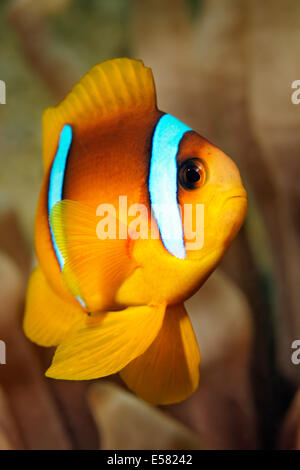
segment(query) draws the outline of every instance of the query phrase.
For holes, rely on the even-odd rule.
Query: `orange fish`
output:
[[[247,199],[237,167],[224,153],[176,118],[158,110],[152,73],[142,62],[125,58],[107,61],[92,68],[57,107],[46,110],[43,119],[43,154],[45,173],[38,204],[35,229],[35,246],[39,264],[32,274],[28,288],[24,325],[26,335],[38,345],[57,347],[52,364],[45,375],[56,379],[79,380],[94,379],[119,372],[126,385],[144,400],[157,404],[173,403],[186,399],[198,387],[200,355],[194,333],[183,302],[196,292],[216,266],[241,226],[246,213]]]

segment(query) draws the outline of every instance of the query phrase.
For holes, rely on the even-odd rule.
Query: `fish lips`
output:
[[[244,221],[247,211],[248,206],[247,193],[243,188],[237,191],[232,191],[226,198],[221,208],[220,214],[220,218],[222,235],[226,247],[230,244],[237,235]]]

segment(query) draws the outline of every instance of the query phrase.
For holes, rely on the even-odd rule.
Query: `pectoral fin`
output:
[[[134,268],[134,264],[129,255],[129,246],[130,240],[126,239],[115,238],[99,239],[97,235],[97,224],[99,220],[96,215],[96,209],[77,201],[62,200],[53,207],[50,217],[50,223],[56,243],[64,261],[62,274],[71,292],[85,302],[89,311],[104,310],[108,308],[112,302],[116,291]]]

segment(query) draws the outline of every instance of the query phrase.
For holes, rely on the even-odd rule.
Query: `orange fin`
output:
[[[124,368],[120,374],[126,384],[136,395],[149,402],[155,404],[169,404],[179,402],[184,400],[196,390],[199,380],[199,368],[200,356],[198,347],[191,323],[183,305],[179,304],[167,308],[162,328],[155,340],[147,350]]]
[[[57,148],[57,144],[62,127],[66,124],[79,127],[84,126],[92,121],[99,121],[121,115],[139,109],[146,113],[156,108],[156,97],[152,73],[150,68],[145,67],[142,61],[125,58],[108,60],[93,67],[79,82],[61,103],[56,107],[50,108],[45,111],[43,117],[43,152],[44,168],[48,169],[54,157]]]
[[[165,305],[145,306],[129,307],[121,311],[102,313],[89,317],[79,330],[71,334],[57,349],[51,366],[45,374],[49,377],[68,380],[86,380],[100,378],[118,372],[130,362],[145,351],[155,339],[161,327],[165,311]]]
[[[129,239],[99,239],[96,231],[99,220],[96,215],[96,210],[89,206],[77,201],[62,200],[53,207],[50,216],[50,224],[59,250],[65,261],[62,273],[67,284],[74,296],[79,297],[85,302],[89,311],[106,310],[113,301],[115,293],[125,279],[133,269],[134,264],[129,255]]]
[[[37,267],[33,272],[30,279],[27,293],[25,310],[24,325],[24,330],[27,337],[32,341],[42,346],[55,346],[62,342],[78,322],[85,315],[79,305],[66,302],[59,297],[50,287],[40,267]]]

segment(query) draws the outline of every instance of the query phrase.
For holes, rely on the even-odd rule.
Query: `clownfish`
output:
[[[107,61],[92,68],[57,107],[47,109],[43,116],[43,157],[45,173],[37,209],[35,227],[35,247],[38,263],[31,276],[27,291],[24,322],[25,333],[33,342],[46,347],[57,346],[53,361],[45,376],[57,379],[74,380],[94,379],[118,373],[128,387],[139,397],[154,404],[166,404],[182,401],[194,392],[198,385],[200,356],[198,346],[184,302],[198,290],[214,269],[239,230],[246,214],[247,197],[237,166],[223,152],[178,119],[157,109],[155,87],[151,70],[140,61],[122,58]]]

